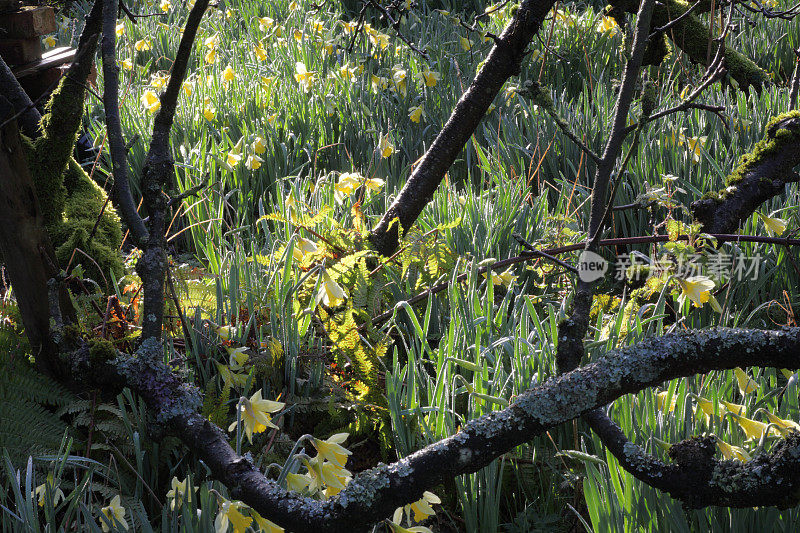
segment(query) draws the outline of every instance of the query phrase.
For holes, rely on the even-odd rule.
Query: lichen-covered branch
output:
[[[739,227],[741,222],[749,218],[760,205],[771,198],[784,192],[787,183],[800,181],[800,175],[793,170],[800,162],[800,111],[795,110],[772,119],[766,127],[766,134],[763,140],[759,141],[751,152],[742,156],[737,167],[726,180],[726,189],[716,193],[709,193],[703,198],[694,202],[691,207],[694,217],[703,224],[703,231],[710,233],[734,233]]]
[[[494,99],[509,78],[519,73],[525,50],[534,34],[539,30],[545,17],[555,2],[551,0],[523,0],[505,29],[497,39],[483,66],[456,105],[445,125],[423,157],[390,207],[372,231],[370,241],[381,254],[389,256],[397,249],[401,226],[404,233],[411,227],[430,200],[445,174],[472,135]]]
[[[167,266],[166,238],[167,202],[165,191],[174,176],[174,161],[171,154],[169,134],[173,123],[178,97],[186,75],[192,47],[202,18],[208,8],[209,0],[197,0],[189,14],[165,91],[160,97],[161,106],[155,117],[152,137],[145,161],[142,180],[143,205],[148,215],[148,231],[149,237],[144,245],[144,252],[137,265],[137,270],[143,282],[144,304],[142,339],[154,338],[160,340],[163,321],[165,274]]]
[[[772,506],[783,509],[793,507],[798,504],[797,481],[800,477],[800,433],[792,433],[784,440],[775,445],[770,453],[760,455],[745,463],[735,460],[720,460],[714,457],[717,447],[717,439],[714,435],[688,439],[673,445],[668,452],[673,462],[666,463],[655,458],[640,447],[627,439],[621,429],[599,408],[583,417],[624,469],[646,484],[669,494],[689,508],[701,508],[709,506],[721,506],[743,508],[749,507]]]
[[[478,471],[502,454],[556,426],[590,412],[621,397],[676,378],[742,366],[800,367],[800,328],[770,331],[717,328],[705,330],[674,333],[611,352],[587,365],[551,379],[519,395],[510,407],[468,422],[459,433],[431,445],[391,465],[382,465],[357,475],[341,493],[325,502],[290,493],[264,477],[250,462],[234,453],[223,431],[196,414],[197,392],[168,371],[162,361],[161,345],[154,339],[146,340],[134,356],[116,355],[111,347],[80,345],[73,350],[72,365],[77,379],[89,380],[105,389],[127,385],[143,397],[158,420],[168,424],[230,490],[233,497],[241,500],[264,516],[296,533],[366,531],[375,523],[391,515],[394,508],[419,499],[423,491],[457,475]],[[740,465],[707,457],[704,465],[707,482],[716,497],[732,506],[774,505],[789,506],[800,500],[800,438],[791,437],[751,464]],[[714,501],[697,498],[688,500],[694,506],[710,505]],[[687,460],[676,455],[677,468],[686,468]],[[67,334],[58,334],[62,345],[70,341]],[[782,499],[768,500],[765,495],[784,494]],[[628,450],[632,462],[639,457]],[[676,496],[691,497],[685,490]]]

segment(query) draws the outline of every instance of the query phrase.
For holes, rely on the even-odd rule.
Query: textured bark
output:
[[[41,116],[33,103],[17,81],[11,70],[0,56],[0,93],[12,106],[14,110],[14,114],[18,114],[17,119],[19,127],[23,134],[30,138],[34,138],[38,136]],[[11,115],[4,117],[3,121],[8,120]]]
[[[743,156],[737,168],[727,179],[728,188],[718,193],[712,193],[692,204],[691,209],[696,219],[703,224],[703,231],[710,233],[734,233],[739,227],[741,222],[749,218],[760,205],[771,198],[784,192],[787,183],[800,181],[800,175],[793,170],[800,162],[800,111],[794,111],[775,118],[767,127],[767,132],[764,139],[758,143],[750,153]]]
[[[434,192],[486,113],[493,100],[510,77],[519,74],[526,47],[539,28],[555,2],[551,0],[523,0],[508,25],[496,41],[485,63],[457,104],[445,125],[423,157],[394,201],[369,236],[374,248],[387,257],[397,249],[400,227],[404,233],[411,227],[432,197]]]
[[[0,249],[4,265],[16,293],[25,296],[17,299],[20,312],[39,370],[48,373],[53,373],[52,359],[57,352],[55,345],[49,337],[50,312],[48,299],[47,282],[56,275],[54,250],[44,227],[43,219],[15,120],[10,120],[0,131]],[[0,95],[0,123],[6,122],[15,113],[13,105]]]

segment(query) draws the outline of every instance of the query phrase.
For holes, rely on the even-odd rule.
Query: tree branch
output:
[[[117,23],[119,0],[103,0],[103,38],[101,50],[102,56],[104,81],[103,102],[113,170],[112,196],[114,203],[131,233],[135,244],[141,247],[149,239],[149,235],[131,194],[128,176],[127,152],[121,126],[119,111],[119,69],[116,56],[116,33],[115,28]]]
[[[447,171],[472,135],[506,80],[519,73],[525,49],[553,6],[554,0],[523,0],[507,26],[497,39],[485,63],[457,104],[444,127],[420,161],[393,203],[372,231],[370,241],[383,256],[390,256],[398,245],[401,226],[403,233],[410,228],[429,201]]]

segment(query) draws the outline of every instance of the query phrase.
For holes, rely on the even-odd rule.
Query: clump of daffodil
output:
[[[204,45],[207,49],[207,53],[205,54],[204,59],[205,63],[211,64],[215,63],[216,59],[216,51],[219,44],[220,40],[219,34],[216,33],[209,37],[204,40]]]
[[[142,39],[143,40],[137,40],[134,45],[134,49],[139,52],[152,50],[152,44],[150,40],[146,40]]]
[[[204,100],[203,114],[204,118],[210,122],[213,121],[216,115],[216,108],[212,104],[210,97],[205,97]]]
[[[246,507],[244,503],[240,501],[231,501],[219,496],[219,511],[214,521],[215,533],[227,533],[230,524],[234,529],[234,533],[245,533],[252,522],[253,518],[243,515],[240,509]]]
[[[709,303],[715,311],[720,312],[722,311],[721,307],[716,299],[711,292],[714,288],[716,283],[707,276],[694,276],[685,279],[676,277],[675,279],[680,286],[681,292],[678,298],[678,303],[682,308],[687,299],[696,307],[702,307],[705,303]]]
[[[603,34],[612,35],[616,34],[619,30],[616,20],[612,17],[607,16],[603,16],[599,23],[597,27],[597,31]]]
[[[225,167],[229,170],[233,170],[239,163],[242,159],[242,139],[240,139],[238,143],[229,151],[226,157],[225,163]]]
[[[262,164],[263,159],[258,156],[254,154],[250,154],[247,158],[245,164],[246,168],[250,170],[256,170],[260,168]]]
[[[342,203],[344,198],[354,193],[359,187],[364,186],[368,194],[374,191],[380,190],[385,184],[384,180],[377,178],[366,178],[357,172],[351,172],[347,173],[342,173],[334,186],[334,196],[337,203]]]
[[[171,479],[171,488],[166,495],[168,501],[170,501],[170,509],[173,510],[182,506],[184,501],[191,502],[193,494],[192,493],[197,491],[197,487],[193,487],[193,489],[187,492],[187,486],[188,478],[181,481],[175,476]]]
[[[256,56],[259,61],[266,61],[268,56],[267,57],[267,52],[263,45],[263,43],[259,41],[254,46],[254,52]]]
[[[120,526],[126,530],[130,529],[125,518],[125,509],[121,504],[121,500],[119,495],[116,495],[107,506],[101,508],[101,525],[104,532],[110,531],[112,525],[115,529]]]
[[[313,458],[304,459],[304,464],[308,471],[308,475],[311,480],[308,486],[310,492],[315,493],[324,490],[325,497],[331,497],[342,491],[352,478],[352,474],[344,468],[323,459],[319,455]]]
[[[287,473],[285,480],[286,482],[287,489],[298,492],[302,492],[308,488],[313,481],[313,479],[309,473],[305,474]]]
[[[764,409],[764,411],[770,421],[780,434],[784,436],[791,432],[800,432],[800,424],[791,420],[783,419]]]
[[[263,399],[261,389],[258,389],[249,399],[245,397],[241,397],[239,401],[239,410],[242,424],[244,425],[248,440],[252,445],[252,434],[265,431],[267,427],[278,429],[271,419],[270,414],[280,411],[286,403],[267,400]],[[237,427],[237,422],[235,421],[229,426],[229,431],[235,431]]]
[[[321,285],[315,299],[317,305],[322,304],[331,307],[335,307],[342,304],[347,297],[345,290],[337,283],[333,280],[326,270],[323,269],[321,276]]]
[[[502,285],[507,288],[510,287],[511,283],[517,278],[512,272],[510,268],[501,273],[498,273],[494,271],[490,271],[491,279],[493,285]],[[486,272],[482,273],[483,278],[487,278],[487,273]]]
[[[407,86],[407,71],[400,66],[396,66],[392,68],[392,77],[393,87],[396,92],[401,93],[405,97],[407,94],[408,87]]]
[[[427,87],[434,87],[438,82],[441,78],[440,73],[431,70],[426,67],[419,75],[424,82]]]
[[[766,227],[767,231],[770,236],[778,236],[782,235],[785,231],[787,227],[787,222],[781,218],[773,217],[772,215],[768,216],[758,212],[756,213],[762,221]]]
[[[759,440],[764,433],[768,430],[767,424],[742,416],[731,413],[730,415],[734,418],[745,433],[748,439]]]
[[[140,100],[143,106],[150,114],[154,114],[160,109],[161,105],[160,100],[154,91],[148,90],[143,93],[143,94]]]

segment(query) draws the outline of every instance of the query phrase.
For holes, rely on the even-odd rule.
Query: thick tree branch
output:
[[[32,139],[38,136],[39,132],[39,126],[41,119],[41,115],[1,56],[0,58],[0,95],[2,95],[11,103],[15,112],[11,115],[16,115],[19,127],[23,134]],[[3,121],[9,120],[11,116],[6,116]]]
[[[741,222],[749,218],[760,205],[771,198],[784,192],[787,183],[800,181],[800,175],[793,170],[800,162],[800,111],[793,111],[774,118],[767,126],[765,138],[758,142],[752,151],[741,158],[738,166],[727,179],[727,188],[717,193],[710,193],[692,204],[691,209],[696,219],[703,224],[703,231],[711,233],[734,233],[739,227]]]
[[[445,174],[475,130],[504,83],[512,76],[519,74],[521,63],[525,55],[525,49],[554,4],[552,0],[523,0],[508,25],[497,39],[485,63],[457,104],[444,127],[425,154],[392,204],[371,233],[370,240],[375,248],[385,256],[390,256],[397,247],[401,227],[404,232],[408,230],[430,200]]]
[[[168,199],[164,192],[174,178],[174,162],[171,152],[169,135],[174,119],[177,102],[187,70],[192,48],[200,22],[209,4],[209,0],[197,0],[189,14],[165,91],[160,97],[161,106],[155,117],[153,133],[145,162],[142,181],[143,203],[148,215],[148,229],[149,237],[146,243],[144,252],[137,265],[137,270],[143,281],[144,293],[144,307],[142,331],[142,339],[154,338],[160,340],[163,320],[165,274],[167,266],[166,240],[167,206]]]
[[[127,152],[121,126],[119,111],[119,67],[116,56],[116,33],[115,28],[117,23],[119,0],[103,0],[103,39],[101,49],[104,80],[103,102],[113,170],[112,196],[114,203],[130,231],[136,244],[141,247],[149,239],[149,235],[131,194],[128,178]]]

